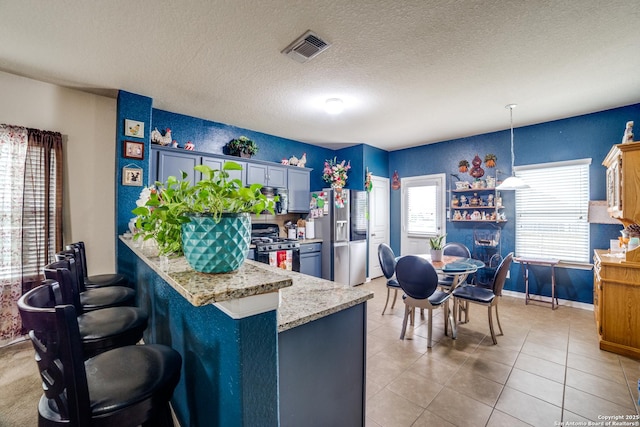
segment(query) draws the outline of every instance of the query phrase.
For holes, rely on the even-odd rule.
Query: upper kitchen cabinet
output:
[[[194,167],[200,164],[200,157],[188,152],[175,150],[176,151],[161,151],[152,150],[153,155],[158,157],[152,159],[152,177],[156,179],[154,181],[166,182],[169,176],[174,176],[181,179],[181,171],[186,173],[189,180],[193,183],[200,179],[200,174],[195,171]],[[156,165],[155,171],[154,164]]]
[[[242,182],[242,186],[245,186],[247,183],[246,178],[247,162],[232,160],[236,163],[240,164],[243,170],[231,170],[227,171],[230,179],[238,179]],[[220,158],[202,156],[202,164],[210,167],[215,170],[222,170],[224,164],[231,161]]]
[[[632,143],[618,144],[613,146],[603,162],[603,164],[607,169],[606,175],[607,203],[608,212],[610,216],[619,220],[626,226],[630,224],[640,222],[640,201],[637,197],[638,191],[640,191],[640,142],[630,142]]]
[[[287,168],[280,166],[274,166],[258,163],[249,163],[247,166],[247,184],[252,184],[256,183],[271,187],[282,188],[287,188]]]
[[[289,204],[288,202],[288,212],[297,213],[304,213],[309,212],[310,192],[310,169],[294,168],[289,168],[287,171]]]

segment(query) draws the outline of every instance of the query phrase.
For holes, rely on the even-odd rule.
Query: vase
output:
[[[430,249],[431,261],[434,262],[438,262],[442,261],[443,253],[444,252],[440,249]]]
[[[251,219],[249,213],[225,213],[217,224],[210,214],[194,214],[188,215],[191,221],[182,225],[182,239],[184,255],[188,262],[194,270],[206,273],[227,273],[237,270],[245,260],[249,251],[251,227]]]

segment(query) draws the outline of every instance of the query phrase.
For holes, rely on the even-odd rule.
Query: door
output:
[[[372,176],[372,189],[369,195],[369,235],[368,264],[369,268],[368,273],[371,279],[379,277],[383,275],[381,267],[377,256],[378,246],[382,243],[389,244],[390,239],[389,222],[389,215],[390,183],[388,178]]]
[[[402,195],[401,207],[402,217],[401,240],[401,255],[428,253],[429,249],[429,238],[446,233],[446,207],[445,174],[438,174],[404,178],[401,180]]]

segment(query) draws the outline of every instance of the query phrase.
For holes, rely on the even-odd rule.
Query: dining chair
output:
[[[28,331],[36,355],[35,359],[39,369],[43,390],[38,406],[38,426],[54,426],[174,426],[169,401],[179,380],[182,361],[180,354],[168,346],[152,344],[146,345],[131,345],[109,350],[91,358],[85,358],[79,331],[76,311],[73,305],[58,305],[54,307],[41,308],[29,304],[33,295],[28,292],[17,301],[23,324]]]
[[[396,277],[404,293],[403,297],[405,308],[402,330],[400,339],[404,339],[409,317],[411,317],[411,324],[414,324],[415,308],[428,309],[428,347],[432,348],[432,331],[433,309],[444,307],[445,323],[444,327],[445,335],[448,335],[448,326],[451,325],[452,335],[455,340],[455,326],[453,317],[448,305],[450,294],[437,289],[438,285],[438,276],[432,264],[424,258],[413,255],[407,255],[399,259],[396,265]]]
[[[465,258],[471,258],[471,254],[470,251],[464,244],[456,242],[451,242],[446,244],[443,248],[443,255],[454,256]],[[450,291],[451,286],[453,285],[453,281],[456,276],[444,274],[439,275],[438,286],[446,289]]]
[[[385,313],[389,300],[391,290],[394,289],[394,295],[391,309],[394,308],[400,286],[395,276],[396,261],[394,252],[389,245],[383,243],[378,246],[378,258],[383,274],[387,280],[386,286],[387,288],[387,294],[384,309],[383,307],[382,316]]]
[[[491,289],[486,288],[474,285],[468,285],[460,286],[453,290],[452,294],[456,301],[479,304],[488,307],[488,317],[490,332],[492,337],[493,345],[497,344],[496,335],[494,331],[493,322],[492,308],[495,307],[495,313],[500,335],[503,335],[498,312],[498,301],[501,296],[508,272],[513,259],[513,251],[504,258],[496,271],[493,281],[493,285]]]

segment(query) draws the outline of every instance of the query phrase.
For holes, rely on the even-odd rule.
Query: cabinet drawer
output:
[[[320,252],[322,243],[311,243],[307,244],[301,244],[300,247],[300,253],[303,254],[305,253]]]

